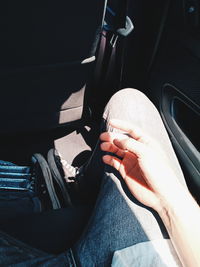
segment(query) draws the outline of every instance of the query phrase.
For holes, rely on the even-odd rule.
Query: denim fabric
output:
[[[0,161],[0,165],[3,166],[17,166],[15,164],[7,161],[1,160]]]
[[[94,210],[89,222],[80,239],[72,248],[65,253],[57,256],[48,255],[30,248],[3,234],[0,234],[0,266],[70,266],[97,267],[110,266],[114,252],[121,249],[143,242],[156,239],[168,238],[168,235],[158,215],[152,210],[140,204],[129,192],[123,180],[118,173],[109,167],[105,167],[101,160],[101,153],[98,143],[91,159],[87,167],[87,194],[93,193],[95,184],[95,179],[98,185],[101,180],[101,187]],[[126,89],[119,92],[112,97],[105,110],[104,119],[107,126],[110,119],[113,118],[123,119],[137,125],[152,137],[159,141],[164,150],[168,156],[170,166],[175,172],[183,184],[185,184],[183,175],[163,124],[158,112],[150,101],[141,93],[132,89]]]
[[[148,242],[140,243],[135,245],[115,252],[112,261],[111,267],[121,267],[134,266],[141,267],[145,266],[160,267],[183,267],[183,266],[178,258],[178,257],[174,250],[171,240],[166,239],[164,240],[160,239],[157,240],[150,241]]]
[[[35,212],[39,212],[41,208],[40,207],[41,205],[39,199],[35,194],[31,179],[31,171],[30,167],[24,166],[18,166],[13,163],[1,160],[0,161],[0,212],[1,216],[0,223],[7,220],[21,215],[28,214]]]
[[[32,192],[26,191],[22,191],[18,192],[12,191],[12,192],[4,190],[5,191],[0,191],[0,223],[2,223],[6,221],[16,217],[16,216],[27,215],[41,211],[41,204],[39,198]]]
[[[8,171],[9,169],[9,172],[20,173],[30,173],[30,167],[26,166],[19,166],[11,162],[6,161],[2,160],[0,160],[0,172]]]
[[[138,243],[145,242],[154,239],[158,239],[169,238],[164,226],[156,212],[143,206],[135,199],[130,195],[124,182],[118,174],[110,168],[106,168],[106,172],[104,176],[101,188],[94,211],[87,228],[78,243],[74,246],[73,251],[76,259],[80,266],[110,266],[113,254],[117,250],[122,249]]]
[[[75,245],[73,249],[77,262],[81,266],[110,266],[113,254],[117,250],[121,249],[146,241],[157,239],[169,238],[168,234],[160,218],[156,212],[142,205],[132,196],[118,173],[109,167],[105,167],[101,160],[102,152],[98,149],[98,143],[89,164],[87,173],[88,175],[87,179],[94,183],[94,179],[99,178],[99,168],[101,169],[100,173],[104,172],[103,180],[94,212],[86,229],[79,242]],[[133,125],[136,125],[148,135],[159,142],[168,159],[169,166],[173,169],[180,181],[185,185],[185,181],[179,164],[160,116],[158,112],[154,106],[144,94],[133,89],[126,89],[120,91],[113,96],[106,107],[103,115],[104,121],[103,129],[112,130],[109,125],[110,119],[120,119],[129,122]],[[89,190],[87,193],[90,194]]]
[[[75,266],[73,263],[73,258],[72,254],[70,250],[66,253],[65,254],[61,254],[56,257],[52,255],[49,255],[45,253],[28,246],[21,242],[14,239],[6,234],[0,231],[0,266],[3,267],[13,266],[18,267],[32,267],[36,266],[51,267],[59,266],[57,267],[67,266],[72,267],[70,266]]]
[[[1,172],[5,172],[9,171],[10,173],[14,172],[15,173],[25,173],[29,174],[30,172],[30,167],[24,166],[17,166],[16,164],[9,162],[1,160],[0,161],[0,174]]]
[[[31,180],[30,182],[31,175],[30,168],[25,166],[18,166],[10,162],[0,160],[0,191],[1,189],[8,190],[30,190],[31,188]]]
[[[23,190],[27,191],[31,187],[30,183],[31,182],[27,179],[31,177],[26,175],[25,174],[25,179],[22,175],[18,174],[19,175],[13,175],[9,173],[5,174],[6,173],[1,173],[0,180],[0,189],[9,190]]]
[[[12,220],[9,220],[0,225],[2,231],[23,242],[33,247],[48,253],[53,254],[59,254],[64,252],[74,244],[78,240],[88,221],[90,217],[92,211],[92,207],[86,206],[74,206],[55,210],[50,210],[45,212],[35,213],[27,215],[17,217]]]

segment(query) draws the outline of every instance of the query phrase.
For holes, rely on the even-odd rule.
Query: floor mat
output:
[[[96,143],[98,136],[98,127],[95,125],[91,126],[85,126],[83,127],[78,130],[74,131],[63,137],[59,138],[54,141],[55,148],[57,149],[64,159],[66,159],[69,163],[74,165],[75,166],[79,166],[83,164],[90,156],[92,150]]]
[[[47,154],[50,149],[55,147],[69,163],[73,163],[73,165],[77,166],[81,165],[88,159],[95,144],[97,140],[99,133],[99,127],[94,121],[88,125],[79,127],[75,129],[66,128],[62,127],[58,129],[46,132],[42,132],[21,134],[9,134],[0,136],[0,159],[12,162],[18,165],[29,165],[31,157],[34,153],[40,153],[46,158]]]

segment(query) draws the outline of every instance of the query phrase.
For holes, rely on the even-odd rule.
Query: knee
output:
[[[145,94],[140,91],[136,89],[131,88],[128,88],[120,90],[113,95],[110,100],[108,104],[113,106],[114,105],[118,105],[119,108],[119,105],[124,105],[128,106],[130,102],[131,105],[132,104],[137,102],[137,104],[141,103],[141,104],[145,103],[146,104],[152,104],[151,102]]]
[[[103,115],[104,119],[118,118],[119,119],[133,120],[133,117],[136,118],[136,114],[141,116],[149,113],[153,114],[158,111],[157,110],[153,104],[148,98],[145,94],[138,90],[130,88],[126,88],[119,91],[112,96],[105,109]]]

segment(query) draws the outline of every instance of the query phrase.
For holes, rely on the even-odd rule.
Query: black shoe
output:
[[[40,154],[37,153],[32,156],[32,183],[35,191],[37,195],[41,202],[41,208],[42,212],[44,210],[57,209],[61,208],[61,205],[55,190],[54,184],[51,172],[47,162],[44,157]]]
[[[87,172],[87,166],[88,168],[87,162],[83,165],[80,167],[74,167],[71,165],[64,159],[62,157],[55,149],[51,149],[48,153],[48,163],[53,175],[54,179],[64,184],[65,188],[67,188],[68,196],[70,197],[71,203],[76,204],[94,204],[99,190],[95,188],[97,187],[92,188],[92,186],[90,182],[85,175]]]
[[[72,204],[71,198],[69,192],[70,188],[69,183],[74,183],[74,179],[76,175],[77,169],[69,164],[61,158],[55,149],[50,149],[47,156],[48,163],[53,177],[56,182],[57,183],[62,194],[62,196],[64,200],[64,204],[68,206],[71,206]]]

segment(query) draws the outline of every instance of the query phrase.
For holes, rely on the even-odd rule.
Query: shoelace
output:
[[[63,167],[64,171],[68,172],[66,173],[65,174],[65,179],[69,181],[66,182],[74,182],[75,176],[76,178],[78,168],[76,167],[74,167],[71,165],[65,160],[60,157],[60,161]]]
[[[70,164],[64,159],[63,158],[61,154],[57,151],[56,152],[56,153],[59,158],[59,160],[62,165],[63,170],[65,175],[64,178],[67,183],[78,183],[79,179],[84,175],[84,165],[83,165],[80,167],[75,167]]]

